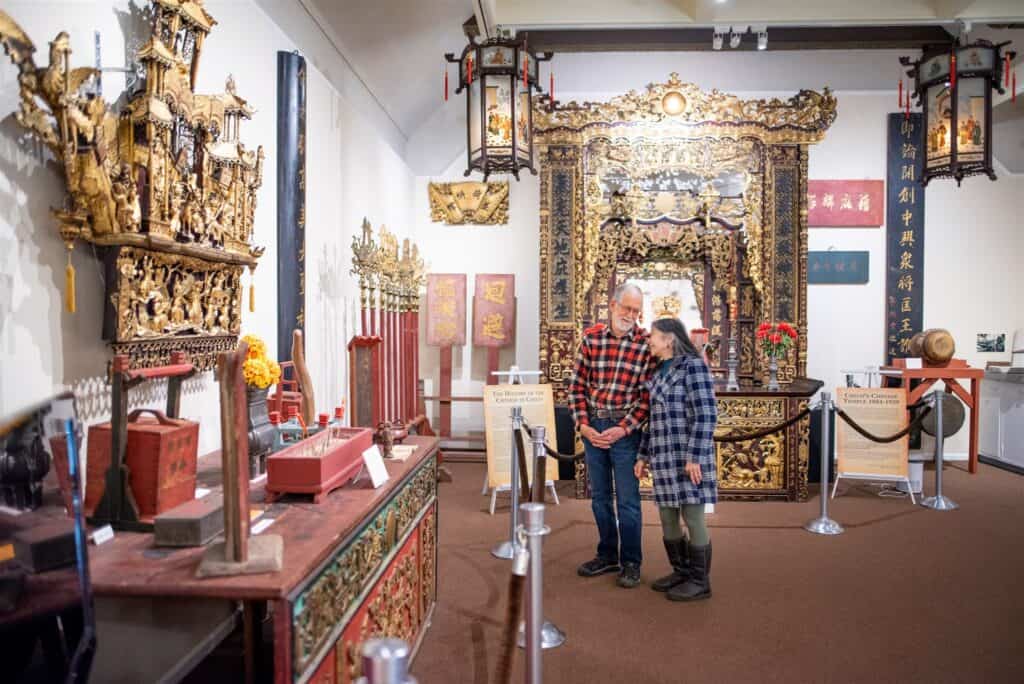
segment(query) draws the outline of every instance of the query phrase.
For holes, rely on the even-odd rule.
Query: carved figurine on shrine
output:
[[[238,322],[242,269],[254,268],[264,249],[251,243],[257,191],[262,183],[263,149],[247,150],[240,140],[240,123],[255,112],[238,93],[234,79],[228,77],[223,94],[203,95],[195,92],[203,43],[216,22],[200,0],[152,0],[153,31],[134,57],[145,71],[144,86],[109,106],[98,94],[98,70],[89,67],[71,68],[70,35],[61,31],[49,45],[49,64],[36,66],[36,47],[14,19],[0,10],[0,43],[18,71],[19,101],[15,119],[49,148],[62,167],[69,197],[62,209],[53,212],[69,254],[76,239],[91,242],[107,268],[103,334],[117,353],[128,354],[136,365],[161,365],[170,348],[184,349],[202,370],[213,366],[218,351],[234,350]],[[213,272],[221,274],[217,303],[195,302],[194,283],[208,283]],[[68,257],[66,293],[67,309],[75,311],[74,270]],[[156,289],[149,281],[158,265],[165,280]],[[124,268],[129,257],[141,268]],[[172,282],[165,279],[171,271],[179,275]],[[187,281],[187,290],[176,292]]]

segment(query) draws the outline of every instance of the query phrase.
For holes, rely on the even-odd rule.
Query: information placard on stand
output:
[[[909,489],[908,440],[906,436],[889,443],[879,443],[864,437],[837,416],[836,431],[837,474],[833,494],[840,478],[905,481]],[[837,388],[837,405],[865,430],[877,436],[893,435],[906,427],[906,396],[904,390],[897,388]]]
[[[511,411],[514,406],[520,406],[525,422],[532,426],[545,425],[548,445],[555,449],[555,425],[552,386],[545,384],[501,384],[484,387],[484,405],[488,482],[489,488],[506,487],[511,483]],[[553,480],[558,478],[557,460],[548,457],[545,480]],[[528,452],[526,460],[528,471],[532,480],[533,457]]]

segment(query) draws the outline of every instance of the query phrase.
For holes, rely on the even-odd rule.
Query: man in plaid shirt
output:
[[[618,585],[625,588],[635,587],[640,583],[641,546],[641,515],[639,485],[634,469],[640,438],[640,430],[649,413],[649,398],[646,384],[656,363],[650,354],[648,333],[636,324],[642,309],[643,293],[636,285],[628,283],[615,288],[610,304],[610,326],[598,325],[585,331],[575,366],[569,396],[576,425],[583,439],[592,499],[592,508],[599,533],[598,556],[578,567],[579,576],[591,577],[610,572],[619,572]],[[615,508],[612,501],[613,480],[615,485]]]

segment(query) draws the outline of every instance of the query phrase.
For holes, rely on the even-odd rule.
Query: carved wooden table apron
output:
[[[732,443],[716,442],[720,500],[767,500],[806,501],[810,420],[808,415],[785,429],[755,439]],[[806,408],[810,398],[823,384],[820,380],[798,378],[791,383],[784,384],[780,391],[769,391],[759,386],[741,384],[739,391],[727,392],[724,383],[715,383],[718,403],[718,428],[715,436],[722,436],[753,433],[788,421]],[[577,492],[589,494],[585,464],[581,462],[577,469]],[[641,497],[653,498],[652,482],[649,476],[640,480]]]
[[[384,635],[404,638],[416,650],[425,634],[436,599],[436,503],[437,439],[412,435],[404,442],[419,447],[405,462],[386,461],[391,479],[375,491],[365,479],[330,494],[323,503],[276,504],[267,514],[275,520],[270,530],[284,538],[284,567],[280,573],[203,579],[193,577],[204,548],[181,549],[166,553],[152,547],[152,535],[119,532],[113,541],[90,549],[94,589],[99,596],[160,599],[169,605],[183,598],[243,601],[248,642],[247,669],[252,674],[259,642],[248,635],[261,631],[252,622],[268,603],[273,614],[274,682],[352,682],[359,674],[359,650],[365,639]],[[252,492],[254,502],[262,499],[262,488]]]

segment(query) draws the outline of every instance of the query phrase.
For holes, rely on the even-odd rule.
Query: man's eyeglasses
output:
[[[615,305],[621,312],[628,314],[634,317],[639,316],[642,312],[642,308],[633,307],[629,306],[616,302]]]

